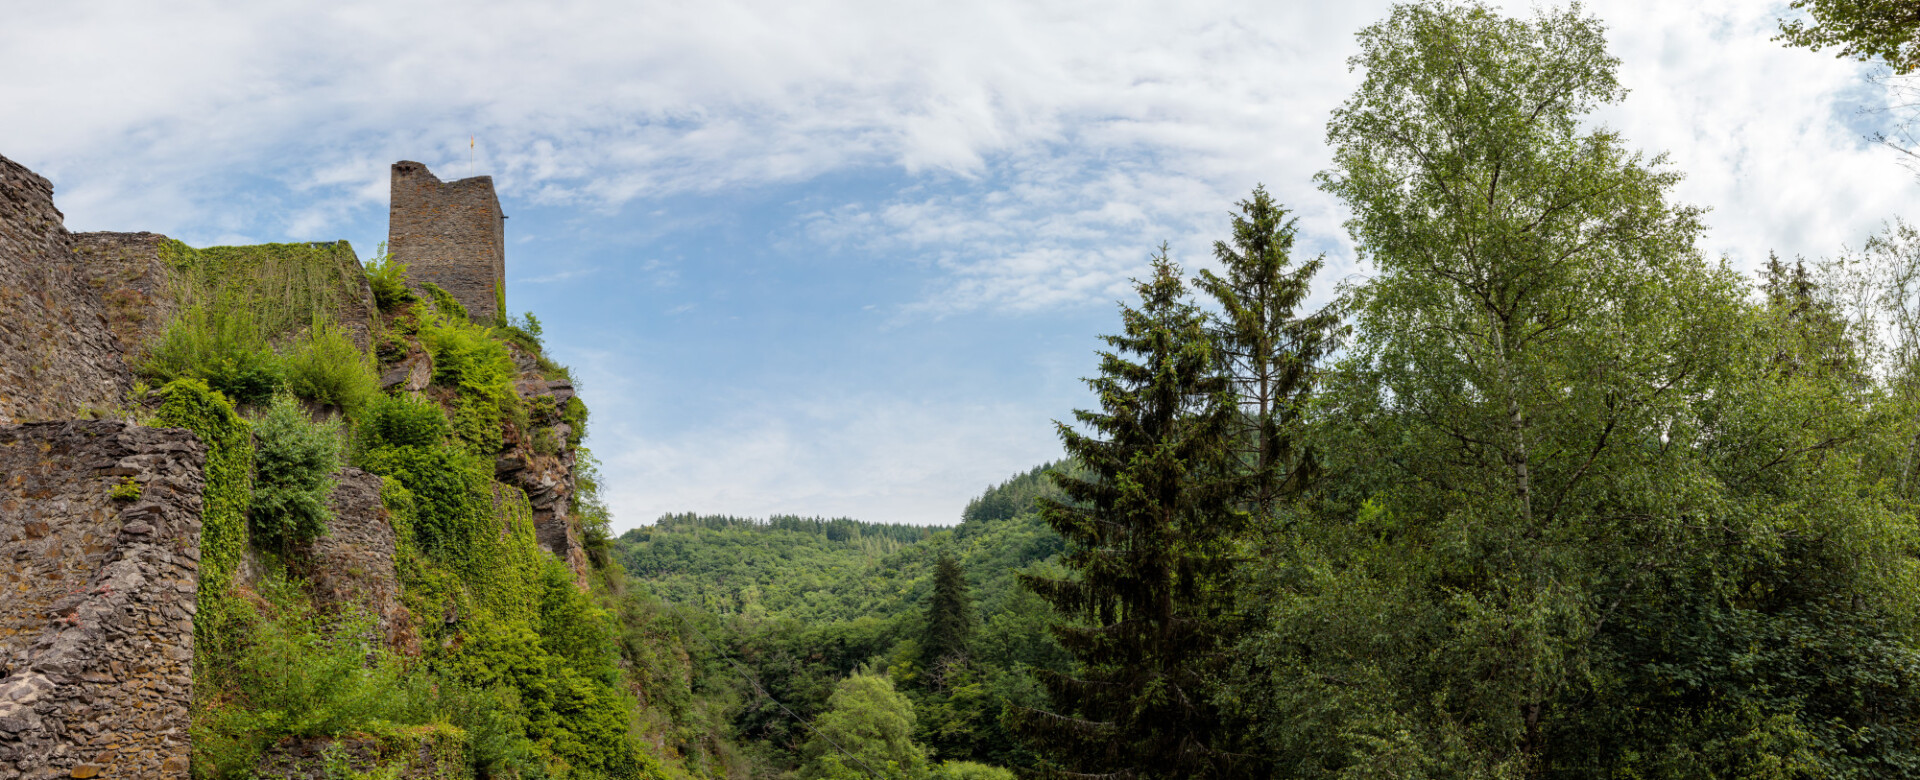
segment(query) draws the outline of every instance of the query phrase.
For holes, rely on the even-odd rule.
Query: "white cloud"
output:
[[[562,357],[572,361],[594,406],[589,444],[611,475],[606,496],[621,529],[649,523],[663,513],[690,511],[755,517],[779,513],[851,517],[878,522],[954,524],[966,502],[989,485],[1060,455],[1047,415],[1015,403],[944,404],[860,391],[762,397],[743,391],[722,391],[723,399],[706,405],[734,407],[734,412],[676,425],[662,409],[675,401],[661,396],[682,386],[631,364],[631,352],[562,348]]]

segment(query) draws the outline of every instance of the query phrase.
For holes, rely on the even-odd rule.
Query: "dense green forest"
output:
[[[1046,569],[1064,543],[1037,515],[1036,499],[1057,493],[1042,466],[993,488],[970,505],[959,527],[904,526],[792,517],[763,520],[674,514],[615,539],[612,558],[683,621],[686,647],[697,657],[696,695],[731,708],[722,732],[740,745],[755,777],[796,768],[819,746],[806,724],[835,710],[829,703],[849,676],[882,675],[914,715],[907,739],[931,767],[947,762],[1025,766],[1034,758],[1006,729],[999,716],[1008,705],[1037,705],[1042,699],[1029,669],[1067,669],[1068,659],[1046,634],[1047,608],[1016,581],[1018,572]],[[943,558],[962,582],[961,607],[954,609],[965,634],[962,665],[928,653],[929,606],[934,600]],[[975,772],[975,767],[949,766],[948,772]]]

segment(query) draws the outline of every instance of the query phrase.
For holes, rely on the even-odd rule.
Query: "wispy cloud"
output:
[[[551,284],[570,281],[597,273],[600,269],[590,267],[566,270],[534,277],[516,277],[509,281],[514,284]]]

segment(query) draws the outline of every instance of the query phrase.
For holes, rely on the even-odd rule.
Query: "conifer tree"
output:
[[[1138,308],[1122,306],[1123,333],[1104,337],[1113,351],[1103,352],[1099,375],[1087,381],[1100,397],[1100,410],[1074,412],[1090,434],[1058,424],[1066,450],[1085,470],[1083,477],[1053,474],[1068,500],[1043,502],[1042,517],[1071,544],[1061,561],[1074,573],[1068,577],[1022,576],[1066,621],[1051,629],[1077,662],[1073,674],[1038,673],[1053,701],[1053,711],[1015,710],[1016,723],[1051,761],[1045,772],[1125,778],[1197,778],[1231,776],[1242,765],[1228,749],[1209,685],[1223,658],[1222,626],[1231,618],[1232,537],[1246,517],[1232,506],[1236,495],[1230,441],[1234,411],[1226,378],[1220,374],[1202,314],[1185,297],[1185,284],[1163,248],[1154,259],[1152,277],[1136,285],[1142,300]]]
[[[974,617],[972,604],[963,568],[950,555],[942,555],[936,562],[934,577],[934,592],[929,603],[926,629],[922,643],[922,665],[934,675],[936,688],[944,687],[939,682],[946,667],[967,659]]]
[[[1319,256],[1294,268],[1290,255],[1296,233],[1295,219],[1260,185],[1233,218],[1233,240],[1215,242],[1215,255],[1226,273],[1224,278],[1203,268],[1195,285],[1217,301],[1221,309],[1211,317],[1218,355],[1241,408],[1235,440],[1248,470],[1248,500],[1258,514],[1288,491],[1298,488],[1314,470],[1311,455],[1297,451],[1292,433],[1297,426],[1304,399],[1310,389],[1312,368],[1336,346],[1337,314],[1331,307],[1299,317],[1295,313],[1310,292],[1310,281],[1324,263]]]

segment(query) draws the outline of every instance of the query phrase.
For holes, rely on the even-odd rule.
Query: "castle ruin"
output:
[[[0,780],[77,777],[187,779],[190,748],[189,725],[206,448],[190,431],[142,427],[123,409],[144,347],[178,310],[162,249],[170,240],[153,233],[69,233],[48,180],[0,156],[0,562]],[[489,176],[442,182],[418,162],[393,164],[390,249],[418,282],[433,282],[454,296],[477,321],[492,323],[504,312],[504,219]],[[345,467],[337,475],[328,535],[314,544],[305,578],[316,605],[354,604],[375,616],[379,632],[397,653],[420,653],[412,617],[399,600],[394,531],[380,499],[380,478]],[[539,454],[524,440],[510,440],[498,457],[496,479],[528,494],[539,543],[568,564],[584,588],[586,562],[567,502],[573,486],[573,451]],[[363,346],[379,322],[371,291],[361,278],[339,303],[338,317]],[[527,355],[515,354],[525,373],[514,386],[524,400],[563,406],[574,394],[568,381],[544,379]],[[268,776],[309,776],[295,765],[317,765],[315,742],[278,745],[259,770]],[[358,271],[351,248],[340,241],[333,258]]]
[[[388,251],[391,258],[407,265],[413,282],[437,284],[465,306],[473,321],[491,323],[504,316],[504,217],[490,176],[476,176],[443,183],[422,162],[402,161],[392,164]]]

